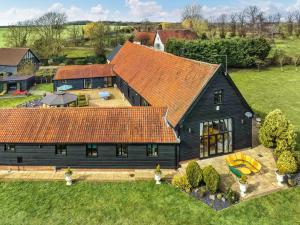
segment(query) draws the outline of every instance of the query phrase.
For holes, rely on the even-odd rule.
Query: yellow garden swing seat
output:
[[[247,175],[250,174],[252,173],[250,172],[258,173],[261,169],[261,164],[257,161],[251,157],[243,153],[239,152],[240,153],[233,154],[226,157],[226,161],[228,165],[229,166],[234,167],[239,166],[243,166],[245,167],[238,168],[242,173]]]

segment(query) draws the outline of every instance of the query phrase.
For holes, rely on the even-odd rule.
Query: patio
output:
[[[131,106],[131,105],[118,88],[104,88],[100,89],[94,89],[74,90],[68,91],[66,92],[71,93],[77,95],[82,94],[88,96],[89,102],[89,106],[92,107],[127,107]],[[99,95],[99,92],[109,92],[111,96],[108,100],[101,99]]]
[[[278,186],[275,173],[276,169],[276,165],[271,150],[266,148],[262,146],[258,146],[258,147],[251,149],[243,151],[243,153],[252,157],[258,161],[262,164],[262,168],[260,173],[248,175],[248,189],[246,195],[242,200],[243,200],[260,196],[265,195],[272,192],[287,188],[287,186]],[[225,156],[216,157],[197,161],[202,168],[206,166],[211,165],[218,171],[221,176],[221,189],[224,190],[230,186],[234,191],[239,191],[239,185],[234,175],[230,173],[227,165],[225,159],[228,155],[223,155]],[[184,162],[179,172],[185,171],[188,162]]]

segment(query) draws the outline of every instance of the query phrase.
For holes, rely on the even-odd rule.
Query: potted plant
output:
[[[155,177],[154,178],[156,182],[156,184],[161,184],[161,176],[162,172],[160,168],[160,165],[158,164],[155,170]]]
[[[247,176],[243,175],[242,175],[240,179],[238,180],[240,188],[241,196],[244,197],[246,195],[248,183],[247,182]]]
[[[66,185],[70,186],[71,184],[72,186],[72,176],[73,172],[70,168],[69,166],[65,173],[65,177]]]
[[[284,183],[284,178],[286,174],[288,174],[295,173],[297,170],[297,162],[292,153],[293,152],[288,151],[284,151],[279,157],[276,163],[277,165],[276,178],[277,176],[278,185],[282,185],[283,181]]]

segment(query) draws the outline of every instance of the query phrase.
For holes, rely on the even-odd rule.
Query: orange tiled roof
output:
[[[95,64],[93,65],[78,65],[66,66],[59,68],[54,78],[54,80],[77,79],[84,78],[91,78],[102,77],[115,76],[113,72],[113,65],[111,64]]]
[[[180,39],[191,40],[197,39],[198,35],[190,30],[161,30],[159,31],[158,32],[159,36],[163,44],[166,44],[168,40],[172,38],[176,39]]]
[[[0,48],[0,65],[11,66],[15,66],[19,65],[20,62],[28,51],[31,50],[28,48]]]
[[[171,127],[167,126],[163,118],[166,112],[166,108],[138,107],[132,107],[128,108],[61,108],[39,109],[4,109],[0,110],[0,143],[38,143],[42,144],[53,143],[149,143],[177,143],[177,140]]]
[[[136,32],[135,34],[134,41],[139,42],[144,41],[148,43],[144,45],[150,46],[153,46],[154,44],[155,39],[156,35],[156,33],[152,32]]]
[[[219,65],[205,63],[191,60],[179,57],[166,53],[154,50],[147,47],[134,44],[127,42],[115,57],[112,63],[115,64],[114,71],[153,106],[163,106],[168,107],[168,113],[167,120],[175,127],[190,107],[210,79],[216,72],[219,67]]]

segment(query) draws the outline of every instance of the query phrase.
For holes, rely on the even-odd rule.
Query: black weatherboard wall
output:
[[[226,77],[223,71],[219,70],[214,76],[186,115],[183,119],[182,123],[177,127],[177,130],[181,140],[180,149],[180,160],[186,160],[200,157],[200,123],[220,119],[233,118],[233,148],[234,150],[252,147],[252,119],[245,116],[245,112],[253,112],[244,101],[243,97],[239,93],[230,78],[231,77]],[[214,103],[214,92],[217,90],[223,90],[223,103],[220,107],[219,111],[216,110],[216,106]]]
[[[146,144],[134,144],[128,145],[128,158],[118,158],[116,155],[116,145],[110,144],[104,144],[98,145],[98,157],[94,158],[88,158],[86,155],[86,145],[67,145],[67,155],[65,156],[55,154],[55,145],[20,144],[15,145],[15,152],[4,151],[4,144],[0,144],[0,165],[7,165],[32,166],[47,166],[66,167],[81,168],[144,168],[153,169],[158,164],[160,164],[162,168],[177,168],[177,146],[174,144],[160,144],[158,148],[159,157],[147,157]],[[22,158],[22,162],[18,164],[18,159]]]

